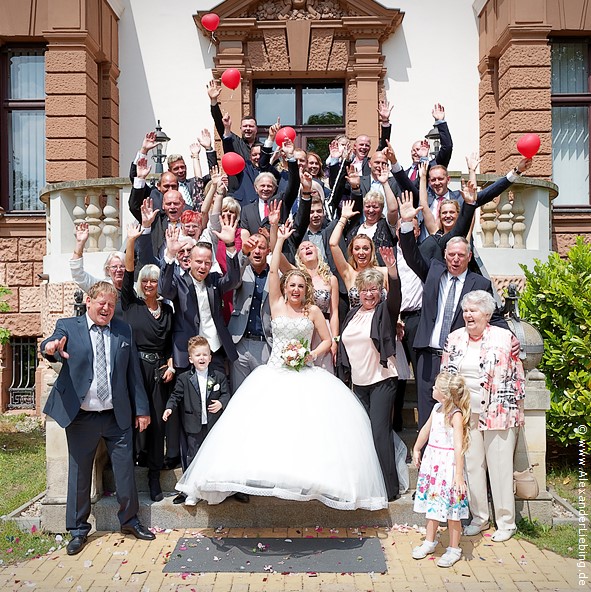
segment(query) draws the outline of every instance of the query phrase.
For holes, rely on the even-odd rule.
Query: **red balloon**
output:
[[[281,128],[276,134],[275,141],[278,146],[282,146],[284,139],[289,138],[293,142],[296,136],[296,131],[292,127],[286,126]]]
[[[239,85],[241,81],[241,75],[239,71],[235,68],[229,68],[222,73],[221,79],[222,83],[231,90],[235,90]]]
[[[517,143],[517,150],[526,158],[531,158],[536,155],[539,150],[540,146],[540,138],[538,134],[534,133],[527,133],[520,138]]]
[[[245,161],[243,157],[236,153],[230,152],[223,155],[222,160],[222,167],[225,173],[229,175],[236,175],[243,171],[245,165]]]
[[[218,15],[214,13],[206,13],[201,19],[202,24],[205,29],[211,32],[215,31],[219,27],[220,19]]]

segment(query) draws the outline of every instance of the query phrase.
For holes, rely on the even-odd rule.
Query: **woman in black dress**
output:
[[[153,501],[161,501],[163,497],[159,479],[164,460],[165,425],[162,417],[169,394],[169,387],[174,375],[171,356],[172,352],[172,308],[161,300],[157,292],[160,269],[155,265],[146,265],[139,272],[137,283],[137,296],[134,290],[134,248],[136,239],[141,235],[142,227],[131,224],[128,229],[125,263],[126,269],[121,290],[121,302],[124,320],[132,326],[134,340],[140,357],[140,365],[145,387],[150,404],[151,420],[147,429],[136,436],[137,456],[144,455],[148,469],[148,480],[150,496]]]

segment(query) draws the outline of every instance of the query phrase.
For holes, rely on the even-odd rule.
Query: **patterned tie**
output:
[[[451,276],[451,283],[445,304],[443,318],[439,340],[439,344],[440,348],[443,348],[451,328],[454,310],[455,295],[458,278],[455,276]]]
[[[97,395],[100,401],[106,401],[109,395],[109,386],[107,372],[106,355],[105,351],[104,332],[106,328],[93,323],[92,328],[96,333],[96,368],[97,374],[96,378],[97,384]]]
[[[417,174],[418,166],[413,164],[412,169],[412,171],[409,178],[410,178],[411,181],[415,181],[417,177]]]
[[[180,182],[179,185],[179,190],[182,195],[184,200],[187,205],[191,208],[193,207],[193,200],[190,194],[190,192],[186,183],[187,182]]]

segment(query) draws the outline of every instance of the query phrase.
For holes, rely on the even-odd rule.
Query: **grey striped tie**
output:
[[[450,278],[451,283],[445,304],[443,318],[439,340],[439,344],[440,348],[443,348],[451,328],[455,307],[455,296],[458,279],[455,275]]]
[[[109,385],[107,371],[106,357],[104,337],[104,332],[107,327],[104,327],[93,324],[92,328],[96,333],[96,371],[97,393],[98,399],[104,402],[109,398]]]

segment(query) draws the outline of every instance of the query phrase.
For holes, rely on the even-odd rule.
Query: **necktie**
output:
[[[193,200],[191,196],[187,185],[186,182],[180,182],[179,185],[179,190],[181,193],[185,202],[189,207],[193,207]]]
[[[454,310],[455,295],[458,278],[452,275],[451,282],[444,308],[443,318],[439,340],[440,347],[443,348],[446,340],[451,328]]]
[[[417,165],[414,165],[413,163],[412,170],[412,171],[409,178],[410,178],[411,181],[415,181],[417,177]]]
[[[267,201],[264,201],[264,216],[266,219],[269,215],[269,206]]]
[[[97,395],[99,399],[104,402],[109,397],[109,386],[107,372],[106,355],[105,350],[104,333],[105,327],[98,326],[95,324],[91,327],[96,333],[96,367]]]

